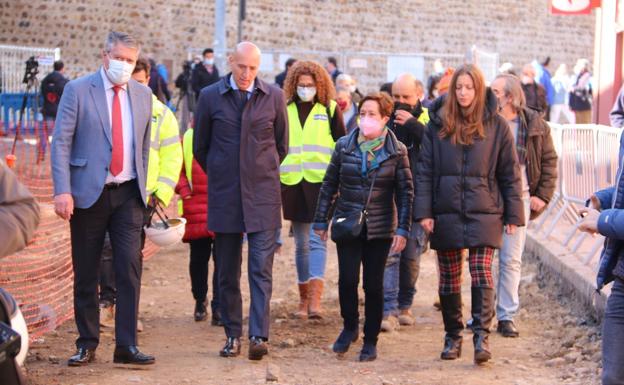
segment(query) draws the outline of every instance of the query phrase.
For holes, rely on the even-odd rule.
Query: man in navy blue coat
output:
[[[218,265],[219,303],[227,340],[219,355],[229,357],[239,355],[242,330],[242,302],[240,288],[243,232],[248,234],[248,270],[251,302],[249,314],[249,359],[260,360],[268,351],[267,344],[270,323],[269,308],[272,290],[272,265],[281,223],[281,202],[279,166],[288,153],[288,135],[286,106],[282,90],[256,78],[260,63],[260,49],[250,42],[241,42],[228,60],[232,72],[201,91],[197,106],[193,150],[195,158],[208,174],[208,229],[215,232],[216,261]]]

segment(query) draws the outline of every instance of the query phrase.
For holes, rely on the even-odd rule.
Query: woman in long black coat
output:
[[[425,230],[431,233],[431,248],[437,251],[439,266],[439,291],[446,334],[444,348],[441,354],[441,359],[455,359],[461,356],[461,332],[463,328],[461,290],[462,255],[467,248],[471,276],[472,310],[475,356],[475,363],[487,362],[491,357],[488,341],[489,331],[494,314],[495,297],[491,269],[492,258],[496,249],[501,248],[503,229],[512,234],[517,227],[525,224],[521,194],[520,170],[512,134],[505,120],[498,115],[495,95],[486,88],[483,76],[479,69],[467,64],[454,72],[446,99],[437,99],[430,110],[430,122],[423,140],[422,154],[417,169],[414,217],[420,219]]]

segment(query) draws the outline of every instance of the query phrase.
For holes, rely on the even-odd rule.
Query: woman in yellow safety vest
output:
[[[317,63],[309,61],[298,61],[289,71],[284,84],[289,124],[289,148],[288,155],[280,165],[280,176],[284,219],[291,220],[296,249],[295,253],[300,301],[295,316],[299,318],[322,318],[320,304],[323,288],[326,257],[326,242],[321,240],[311,229],[320,188],[336,142],[341,137],[345,135],[345,129],[341,112],[335,101],[335,91],[333,83],[329,75],[323,67]]]

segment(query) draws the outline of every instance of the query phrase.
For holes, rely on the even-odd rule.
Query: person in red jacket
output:
[[[183,139],[183,146],[184,162],[180,177],[175,191],[181,196],[182,215],[187,221],[183,241],[190,244],[190,260],[189,269],[193,296],[196,302],[194,313],[194,321],[204,321],[207,317],[208,266],[214,242],[214,233],[207,229],[208,178],[193,156],[193,128],[185,132]],[[217,264],[213,257],[214,269],[212,283],[212,296],[211,307],[212,313],[211,324],[215,326],[222,326],[218,305]]]

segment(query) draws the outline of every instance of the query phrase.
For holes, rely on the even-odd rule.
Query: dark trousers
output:
[[[268,339],[269,335],[270,315],[270,301],[272,293],[272,271],[273,259],[279,233],[279,229],[247,233],[248,245],[248,275],[251,301],[250,306],[248,335]],[[226,336],[231,337],[242,337],[242,300],[240,286],[242,255],[242,234],[236,233],[216,233],[215,237],[216,257],[218,268],[219,306]]]
[[[624,385],[624,281],[618,278],[613,284],[610,295],[608,299],[603,323],[602,354],[603,365],[602,382],[603,385]]]
[[[116,300],[117,292],[115,284],[115,276],[113,264],[113,252],[110,240],[110,236],[108,232],[106,232],[103,245],[100,264],[99,287],[99,298],[101,306],[107,306],[114,305]],[[143,256],[142,252],[145,242],[145,233],[142,229],[141,234],[141,255],[140,259],[141,263],[141,272],[142,270],[142,266]]]
[[[194,299],[197,301],[204,301],[207,295],[208,287],[209,259],[213,250],[213,238],[202,238],[189,241],[190,251],[190,256],[189,271],[191,279],[191,287]],[[212,294],[211,307],[213,315],[218,312],[218,271],[215,258],[213,256],[213,263],[214,269],[212,283]]]
[[[337,242],[337,246],[339,270],[339,301],[345,329],[352,330],[357,330],[359,317],[358,306],[358,288],[360,276],[360,265],[363,265],[363,286],[365,294],[365,309],[364,342],[376,344],[382,319],[384,302],[383,297],[383,283],[384,269],[392,241],[391,239],[382,239],[368,240],[361,238],[357,240]]]
[[[79,334],[75,345],[80,348],[96,348],[99,342],[99,321],[98,282],[102,249],[105,233],[109,232],[113,254],[113,268],[115,275],[115,285],[118,291],[115,321],[115,337],[117,346],[137,345],[136,327],[140,290],[141,268],[141,235],[144,213],[144,208],[137,182],[133,180],[113,189],[105,188],[95,204],[86,209],[76,208],[70,222],[73,270],[74,274],[74,305],[75,319]]]

